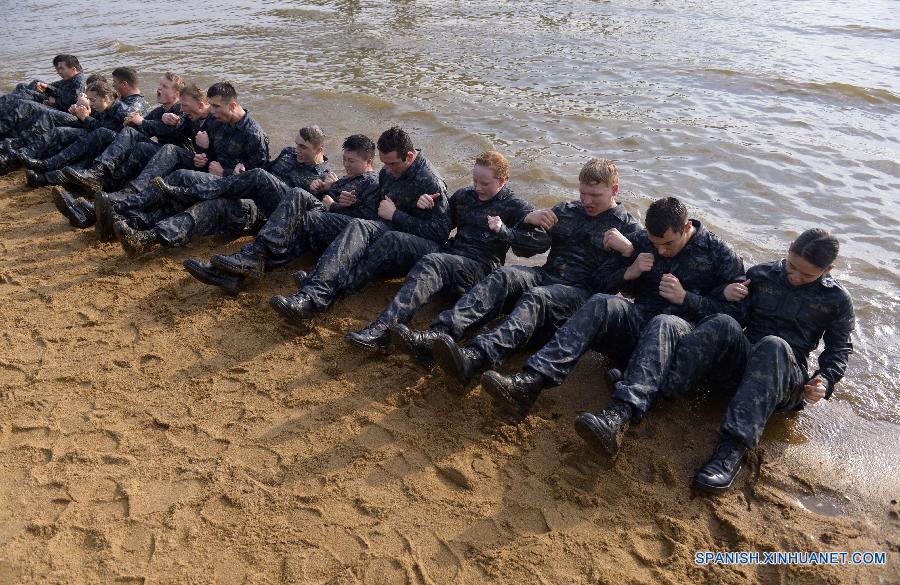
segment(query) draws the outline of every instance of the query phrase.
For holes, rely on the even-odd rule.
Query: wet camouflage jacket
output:
[[[66,112],[70,106],[75,104],[79,94],[84,93],[86,86],[86,77],[81,73],[79,73],[66,81],[61,79],[52,83],[48,84],[44,92],[47,97],[53,97],[55,100],[54,108]]]
[[[529,256],[542,251],[528,247],[534,240],[526,236],[522,238],[521,247],[518,237],[522,232],[518,229],[524,217],[535,209],[532,205],[517,197],[508,187],[504,187],[494,197],[487,201],[481,201],[473,187],[465,187],[456,191],[450,199],[449,208],[449,215],[452,227],[456,228],[456,235],[448,242],[448,252],[486,263],[492,269],[503,264],[507,252],[512,244],[515,254]],[[499,216],[504,224],[500,231],[495,234],[488,226],[488,216]]]
[[[383,168],[379,174],[379,185],[382,199],[390,198],[397,207],[392,222],[397,229],[444,244],[450,232],[450,219],[448,215],[447,186],[437,171],[426,158],[422,151],[418,149],[416,158],[403,175],[395,179]],[[424,210],[417,208],[416,203],[421,195],[438,193],[442,196],[435,200],[433,208]]]
[[[808,356],[824,337],[825,347],[818,360],[819,366],[817,372],[824,378],[827,390],[826,399],[831,396],[835,384],[842,378],[852,349],[851,334],[854,328],[854,311],[849,294],[829,273],[814,282],[803,286],[794,286],[788,283],[784,260],[757,265],[747,270],[747,276],[751,281],[748,296],[743,302],[750,318],[744,335],[753,343],[769,335],[781,337],[791,346],[800,365],[806,370]]]
[[[314,180],[323,178],[328,171],[327,158],[321,163],[317,164],[301,163],[297,161],[295,147],[285,147],[278,156],[266,165],[266,169],[291,187],[299,187],[309,192],[310,183]]]
[[[143,118],[143,122],[135,128],[148,137],[156,137],[158,144],[173,144],[177,146],[187,147],[191,137],[187,137],[183,127],[189,126],[189,119],[182,111],[180,103],[175,103],[168,111],[161,105],[154,108]],[[181,121],[176,125],[168,125],[161,121],[164,113],[172,113],[179,116]]]
[[[745,323],[746,311],[741,303],[730,303],[723,296],[725,286],[741,279],[744,269],[742,260],[726,242],[707,230],[699,221],[691,219],[696,233],[679,253],[671,259],[661,256],[648,238],[645,229],[635,233],[629,238],[634,245],[634,252],[631,258],[623,262],[626,266],[618,271],[615,277],[620,283],[620,291],[634,295],[635,302],[649,316],[663,313],[678,316],[692,322],[719,313],[728,314]],[[686,293],[683,305],[671,304],[659,295],[659,286],[663,275],[672,273],[680,282]],[[624,271],[640,253],[651,253],[654,257],[653,268],[633,281],[624,281]]]
[[[328,212],[346,215],[357,218],[374,220],[378,218],[377,211],[381,198],[377,174],[373,171],[369,171],[355,177],[344,176],[334,183],[328,191],[329,195],[337,202],[342,191],[351,191],[356,190],[356,203],[347,207],[342,207],[336,203],[329,208]]]
[[[247,111],[243,117],[233,125],[220,122],[210,123],[208,129],[210,141],[210,146],[207,154],[210,162],[217,161],[223,168],[225,177],[233,174],[234,167],[239,163],[243,163],[247,170],[255,168],[265,168],[269,160],[269,141],[267,135]]]
[[[586,213],[580,201],[570,201],[557,204],[551,209],[559,221],[548,232],[540,228],[533,228],[530,233],[535,239],[534,248],[541,247],[540,251],[551,250],[543,267],[550,275],[563,283],[584,288],[593,292],[616,293],[620,284],[615,276],[624,261],[619,253],[606,251],[603,246],[603,235],[610,229],[615,228],[628,237],[640,227],[621,202],[615,207],[592,218]]]
[[[139,112],[143,111],[145,104],[143,96],[138,94],[115,100],[104,112],[95,112],[90,115],[81,122],[82,127],[88,130],[92,130],[100,128],[105,128],[117,132],[123,128],[125,117],[132,112]]]

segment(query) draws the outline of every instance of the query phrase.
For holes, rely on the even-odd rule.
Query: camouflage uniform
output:
[[[716,313],[730,313],[743,320],[741,304],[728,302],[723,295],[724,287],[743,276],[743,262],[728,244],[707,230],[697,220],[691,220],[696,232],[676,257],[661,257],[643,230],[633,236],[634,249],[633,260],[639,253],[651,253],[654,257],[653,268],[632,281],[624,281],[625,265],[609,281],[609,286],[634,295],[633,303],[620,297],[603,294],[595,294],[559,329],[553,339],[527,361],[524,368],[538,373],[556,385],[561,384],[584,353],[591,348],[628,364],[622,380],[615,385],[613,398],[632,404],[639,416],[647,410],[651,395],[658,389],[678,340],[693,328],[693,323]],[[677,277],[687,294],[682,305],[671,304],[659,295],[659,287],[662,277],[669,273]]]
[[[662,394],[675,396],[695,387],[705,379],[714,387],[734,393],[721,426],[722,432],[737,438],[747,447],[755,447],[771,414],[780,411],[803,409],[803,386],[812,378],[820,376],[826,387],[826,399],[831,397],[834,387],[843,376],[852,349],[851,334],[854,327],[854,313],[849,293],[829,274],[812,283],[794,287],[787,280],[784,260],[753,266],[746,275],[751,279],[749,296],[743,302],[749,315],[745,333],[734,317],[717,315],[706,319],[680,341],[662,387]],[[810,377],[806,359],[824,337],[825,348],[818,360],[818,368]]]
[[[449,212],[452,228],[456,228],[456,234],[445,247],[437,246],[435,251],[428,253],[419,260],[408,273],[403,285],[376,321],[386,325],[409,322],[418,310],[436,294],[445,292],[458,296],[464,293],[493,269],[503,264],[510,245],[516,253],[525,256],[531,255],[541,250],[528,250],[527,245],[531,238],[523,236],[525,247],[519,247],[520,223],[534,209],[532,205],[516,197],[508,187],[504,187],[491,200],[481,201],[473,186],[458,190],[450,199]],[[376,241],[367,257],[363,272],[375,274],[385,258],[381,248],[390,251],[399,247],[394,240],[398,237],[417,237],[393,232]],[[504,224],[497,234],[488,228],[488,216],[499,216]],[[435,242],[426,240],[431,248]]]
[[[226,176],[214,181],[195,184],[191,187],[190,199],[196,202],[222,198],[246,198],[254,200],[263,214],[267,215],[273,212],[280,202],[292,188],[299,188],[308,192],[312,181],[323,178],[328,172],[327,159],[321,163],[313,164],[297,162],[295,147],[289,147],[282,150],[277,158],[266,164],[265,168],[256,168],[237,175]],[[189,171],[175,173],[170,179],[174,185],[184,185],[183,174]]]
[[[217,199],[197,203],[156,223],[150,230],[155,233],[159,241],[167,247],[184,247],[194,236],[228,234],[235,235],[252,232],[258,225],[259,216],[256,204],[252,200],[242,199]]]
[[[360,219],[351,219],[325,250],[312,273],[298,294],[309,298],[318,309],[326,309],[338,294],[354,292],[374,277],[403,275],[422,255],[439,250],[446,241],[450,230],[446,184],[422,152],[417,150],[416,158],[403,175],[395,179],[383,168],[379,175],[380,199],[389,198],[397,205],[392,221]],[[311,241],[333,230],[335,214],[309,213],[304,218],[304,229]],[[383,248],[384,256],[379,256],[378,265],[368,262],[373,243],[392,230],[406,235],[392,238],[395,249]],[[440,193],[431,209],[418,209],[416,203],[421,195]]]
[[[11,133],[21,121],[42,109],[51,109],[61,112],[67,112],[69,107],[75,104],[78,95],[85,91],[86,83],[86,78],[81,72],[67,80],[61,80],[48,84],[44,92],[37,91],[37,80],[27,84],[19,84],[15,91],[0,97],[0,137]],[[44,106],[42,102],[52,96],[55,100],[54,106]]]
[[[552,210],[559,220],[548,233],[539,228],[532,228],[536,253],[550,248],[550,253],[543,267],[510,266],[497,269],[467,292],[452,308],[441,313],[432,324],[432,329],[446,332],[457,341],[469,330],[490,321],[504,312],[508,315],[498,327],[475,338],[470,346],[476,349],[491,363],[498,363],[513,351],[523,346],[539,331],[558,327],[587,300],[592,291],[617,292],[609,289],[602,280],[620,266],[619,254],[605,251],[602,244],[605,231],[615,228],[627,236],[639,226],[621,203],[596,217],[587,216],[580,201],[559,203]]]

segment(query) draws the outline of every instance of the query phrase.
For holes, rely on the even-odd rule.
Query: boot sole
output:
[[[473,379],[466,379],[462,374],[462,365],[459,360],[457,354],[451,350],[447,343],[443,339],[438,339],[432,345],[432,354],[435,362],[440,369],[446,374],[454,378],[460,386],[457,390],[460,394],[467,394]]]
[[[601,456],[603,462],[610,463],[614,462],[618,454],[618,451],[612,451],[607,443],[600,437],[588,426],[578,418],[574,424],[576,432],[589,447],[592,451]]]
[[[203,272],[195,268],[193,264],[185,262],[183,266],[190,275],[200,282],[212,286],[217,286],[230,296],[238,296],[240,292],[240,288],[228,287],[207,277]]]

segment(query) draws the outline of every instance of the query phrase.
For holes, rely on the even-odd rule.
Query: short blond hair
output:
[[[179,75],[175,73],[168,71],[164,73],[163,77],[169,81],[173,83],[173,89],[180,95],[184,91],[186,84],[185,80]]]
[[[579,182],[586,185],[597,184],[603,184],[609,187],[617,185],[618,181],[617,167],[613,162],[607,159],[594,157],[590,159],[582,168],[579,174]]]
[[[498,180],[505,181],[509,180],[509,162],[503,154],[497,151],[489,150],[478,155],[475,160],[475,164],[483,166],[492,170],[495,176]]]

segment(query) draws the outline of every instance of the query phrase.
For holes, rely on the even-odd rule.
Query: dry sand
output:
[[[129,261],[116,244],[97,243],[92,230],[74,231],[54,209],[48,189],[26,190],[19,172],[0,178],[0,583],[898,583],[898,505],[853,494],[852,505],[831,492],[829,480],[781,455],[785,443],[769,438],[753,454],[761,469],[744,473],[734,492],[716,499],[691,495],[689,480],[713,446],[721,402],[703,409],[680,403],[657,411],[632,431],[616,466],[609,471],[594,464],[570,425],[577,411],[599,408],[608,396],[600,360],[590,355],[567,384],[545,396],[520,427],[502,426],[480,389],[461,399],[448,390],[447,380],[420,369],[403,356],[372,357],[347,345],[342,334],[371,320],[396,288],[397,283],[374,284],[319,318],[300,336],[268,307],[269,296],[291,289],[290,270],[279,270],[234,300],[191,279],[180,266],[183,259],[239,246],[214,239]],[[697,550],[888,550],[888,567],[699,567],[693,561]],[[805,510],[796,500],[807,495],[845,513],[833,518]]]

